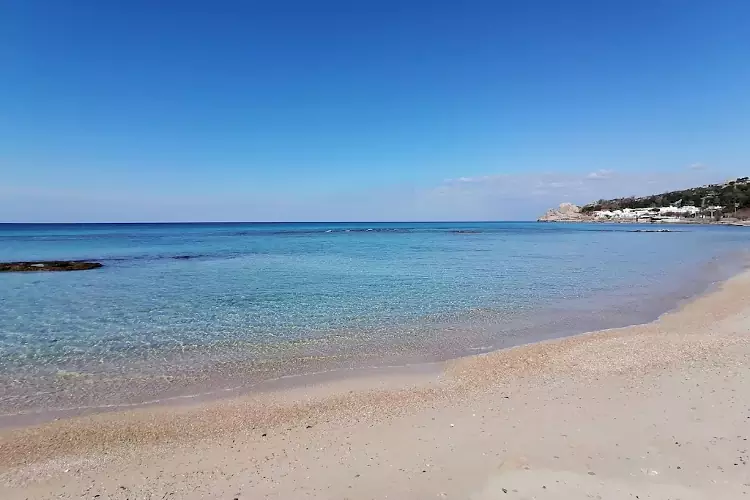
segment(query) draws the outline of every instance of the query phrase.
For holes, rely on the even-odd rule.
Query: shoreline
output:
[[[532,341],[497,349],[490,348],[486,351],[439,360],[400,365],[371,366],[352,368],[338,368],[319,372],[288,375],[259,382],[260,390],[229,397],[201,400],[201,394],[195,395],[179,396],[173,399],[193,399],[197,404],[186,404],[186,408],[227,404],[234,400],[245,399],[286,392],[293,392],[312,387],[341,384],[362,379],[372,379],[376,373],[380,377],[390,378],[417,373],[428,373],[432,376],[438,375],[453,365],[486,357],[502,356],[506,353],[571,342],[584,341],[589,337],[594,337],[652,326],[671,316],[678,316],[698,302],[713,299],[724,292],[725,288],[737,281],[750,281],[750,270],[745,267],[726,279],[706,283],[704,289],[695,295],[678,300],[673,308],[665,311],[650,321],[584,332]],[[0,436],[27,428],[42,427],[68,421],[116,418],[120,415],[136,412],[168,412],[183,405],[172,405],[168,400],[166,404],[145,402],[122,406],[114,405],[114,411],[74,416],[66,419],[56,419],[22,427],[13,426],[0,428]],[[299,380],[299,384],[289,384],[285,382],[308,377],[308,380]],[[17,414],[22,417],[33,412]]]
[[[544,395],[545,405],[581,408],[579,400],[596,397],[595,412],[608,412],[606,400],[616,397],[624,398],[623,423],[629,419],[629,406],[642,398],[658,406],[670,391],[641,388],[666,376],[670,382],[696,380],[699,388],[698,400],[690,399],[693,406],[707,412],[701,397],[717,404],[710,395],[727,389],[700,378],[716,372],[720,381],[731,375],[737,384],[745,381],[750,350],[747,328],[750,323],[750,308],[742,303],[750,288],[750,271],[745,271],[715,286],[712,290],[649,323],[550,340],[443,362],[440,372],[384,375],[336,380],[229,399],[175,407],[164,406],[68,419],[39,426],[0,431],[0,479],[20,496],[30,487],[40,499],[67,481],[72,469],[75,477],[94,477],[97,481],[126,482],[120,472],[138,470],[150,463],[177,471],[186,465],[163,463],[165,450],[183,457],[194,468],[202,455],[190,455],[195,446],[205,451],[216,466],[230,439],[233,447],[240,443],[249,456],[277,451],[321,440],[339,445],[342,439],[354,440],[352,432],[377,427],[384,436],[394,436],[394,429],[416,417],[435,440],[458,424],[467,434],[460,443],[475,435],[470,415],[509,415],[506,400],[512,400],[513,412],[526,417],[511,421],[519,429],[527,427],[523,418],[538,418],[522,411]],[[734,384],[732,395],[721,404],[733,403],[727,419],[744,411]],[[584,414],[573,412],[570,425],[580,426]],[[497,446],[507,450],[510,436],[501,432],[503,441]],[[247,490],[251,496],[265,490],[257,484]],[[539,427],[535,432],[552,439],[548,428]],[[680,385],[673,396],[680,396],[687,386]],[[225,479],[215,478],[211,492]],[[678,441],[689,431],[675,431]],[[659,400],[650,400],[651,394],[662,394]],[[513,466],[513,475],[526,469]],[[325,461],[335,471],[342,467]],[[130,481],[128,492],[139,486]],[[248,464],[246,455],[239,461]]]
[[[565,219],[548,219],[539,218],[535,222],[544,223],[585,223],[608,224],[628,224],[651,225],[710,225],[723,226],[750,227],[750,221],[746,221],[738,219],[706,220],[700,219],[698,220],[686,218],[681,220],[659,221],[649,221],[630,219],[603,219],[585,216],[579,218]]]
[[[567,307],[539,310],[555,321],[549,325],[540,322],[518,337],[495,337],[477,347],[464,346],[460,349],[447,350],[443,353],[432,352],[419,356],[415,354],[386,358],[371,358],[374,363],[368,364],[367,358],[345,358],[337,365],[323,356],[317,367],[314,359],[307,370],[299,368],[299,362],[292,358],[280,359],[274,364],[280,368],[280,374],[266,378],[241,379],[258,375],[244,370],[242,365],[235,366],[240,376],[236,380],[219,378],[194,390],[180,392],[179,387],[164,391],[152,399],[64,407],[26,408],[20,410],[0,413],[0,431],[18,429],[68,419],[141,410],[209,404],[281,390],[294,389],[324,382],[367,378],[375,374],[388,377],[404,373],[437,372],[447,363],[466,358],[544,342],[559,340],[598,332],[649,324],[695,300],[720,288],[722,284],[748,269],[747,255],[738,253],[716,257],[704,263],[705,269],[684,284],[688,291],[681,287],[679,293],[661,291],[648,299],[641,297],[634,303],[641,304],[650,303],[650,309],[635,313],[630,309],[625,315],[609,309],[604,315],[600,310],[582,312],[607,319],[587,323],[578,322],[565,326],[560,323],[560,314],[568,315]],[[460,325],[453,336],[474,335]],[[284,373],[281,368],[293,364],[300,371]],[[451,323],[438,328],[455,328]],[[95,380],[83,378],[84,382]],[[602,322],[605,326],[595,327]],[[210,368],[206,373],[214,373]]]
[[[661,292],[647,300],[659,304],[646,311],[618,315],[613,309],[602,315],[602,311],[583,311],[596,316],[606,316],[606,320],[561,326],[559,314],[568,314],[567,308],[544,310],[556,322],[544,328],[544,323],[537,324],[518,338],[496,337],[479,346],[431,353],[418,357],[414,354],[410,356],[372,359],[376,362],[368,365],[366,358],[345,360],[337,365],[323,358],[317,368],[312,363],[308,371],[288,372],[266,378],[243,380],[222,379],[203,386],[196,386],[198,391],[179,392],[179,387],[170,392],[166,391],[153,399],[53,408],[32,408],[0,413],[0,432],[45,424],[61,420],[131,411],[210,404],[282,390],[294,389],[331,381],[336,382],[349,379],[365,379],[375,374],[386,377],[423,372],[438,373],[445,364],[483,354],[604,331],[648,324],[719,288],[725,281],[744,272],[748,266],[746,255],[725,255],[705,262],[699,278],[690,280],[687,293]],[[460,326],[453,335],[464,334],[469,336],[469,331]],[[276,363],[280,368],[295,359],[291,358]],[[636,303],[645,303],[647,298],[641,297]],[[454,328],[453,324],[447,324],[441,328]],[[609,326],[594,327],[599,322]],[[717,262],[722,269],[715,268]],[[243,370],[240,375],[247,376]]]

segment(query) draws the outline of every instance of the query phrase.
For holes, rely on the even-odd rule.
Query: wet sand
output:
[[[428,370],[376,372],[368,376],[328,381],[196,405],[166,406],[62,420],[40,426],[4,431],[0,434],[0,498],[32,498],[335,498],[575,499],[580,498],[629,499],[736,499],[750,496],[750,362],[750,271],[729,280],[716,290],[651,323],[534,344],[446,362]]]

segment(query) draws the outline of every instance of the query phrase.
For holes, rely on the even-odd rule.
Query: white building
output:
[[[656,218],[660,220],[664,219],[665,217],[676,218],[692,217],[700,213],[701,209],[694,206],[689,206],[677,207],[670,206],[666,207],[644,208],[633,209],[627,208],[623,209],[594,211],[593,216],[599,220],[624,220],[622,221],[650,220]],[[715,210],[722,208],[709,207]]]

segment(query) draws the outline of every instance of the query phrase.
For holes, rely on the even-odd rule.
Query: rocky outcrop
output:
[[[28,272],[51,271],[74,271],[94,269],[104,266],[99,262],[76,261],[35,261],[33,262],[0,262],[0,272]]]
[[[582,213],[580,207],[571,203],[561,203],[557,209],[549,209],[544,215],[537,220],[541,222],[581,222],[591,220],[591,217]]]

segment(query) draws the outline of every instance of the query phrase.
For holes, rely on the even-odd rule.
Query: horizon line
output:
[[[69,225],[73,224],[106,225],[116,225],[175,224],[380,224],[403,223],[505,223],[517,222],[520,223],[535,222],[539,222],[534,219],[517,219],[515,220],[394,220],[372,221],[363,220],[361,221],[146,221],[94,222],[79,221],[77,222],[20,222],[16,221],[8,222],[0,222],[0,225]]]

